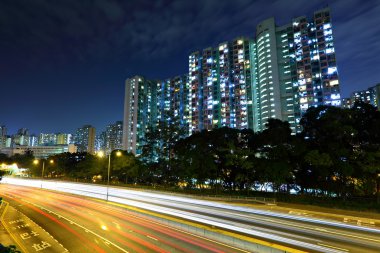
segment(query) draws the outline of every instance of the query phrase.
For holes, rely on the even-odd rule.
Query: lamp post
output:
[[[44,175],[45,163],[45,160],[42,160],[42,171],[41,176],[43,179]],[[37,159],[36,159],[32,162],[36,165],[39,164],[39,160]],[[54,164],[54,160],[49,160],[49,162],[50,164]]]
[[[106,199],[108,202],[109,194],[109,190],[110,176],[111,160],[111,156],[112,152],[111,151],[108,155],[108,160],[107,177],[107,184],[106,195]],[[100,151],[96,154],[100,157],[104,157],[104,152],[102,151]],[[117,151],[116,154],[117,157],[120,157],[122,155],[121,151]]]
[[[45,161],[43,158],[42,160],[42,170],[41,177],[43,180],[44,174],[45,165]],[[39,164],[39,160],[37,159],[36,159],[32,162],[36,165]],[[49,163],[52,164],[54,163],[54,160],[51,159],[50,161],[49,159]],[[42,187],[42,181],[41,182],[41,189]]]
[[[377,204],[380,204],[380,173],[378,173],[377,176],[377,181],[376,179],[377,183],[376,200]]]

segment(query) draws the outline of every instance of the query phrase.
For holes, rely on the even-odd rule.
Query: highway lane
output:
[[[48,251],[52,253],[63,253],[68,252],[59,241],[48,233],[42,228],[35,223],[26,216],[18,211],[7,203],[3,201],[4,208],[1,217],[1,221],[5,229],[9,231],[13,238],[13,240],[17,242],[19,249],[23,252]]]
[[[297,219],[289,215],[272,216],[268,211],[263,212],[257,211],[247,208],[239,208],[236,210],[231,208],[227,205],[216,204],[215,207],[204,201],[193,201],[185,203],[182,198],[170,197],[170,202],[160,200],[160,195],[156,196],[149,193],[149,195],[153,195],[147,199],[144,193],[130,191],[122,197],[125,199],[130,199],[141,202],[158,205],[162,207],[168,207],[180,210],[189,211],[194,214],[200,214],[207,215],[211,213],[213,218],[226,221],[231,221],[240,223],[242,227],[248,227],[257,229],[279,235],[296,238],[302,238],[307,241],[321,243],[329,243],[328,241],[335,243],[342,242],[345,247],[349,244],[360,247],[352,247],[357,249],[368,248],[372,247],[378,253],[380,244],[380,230],[369,227],[354,226],[343,223],[338,223],[315,219],[310,222],[302,216]],[[123,196],[119,193],[116,193],[111,192],[111,196]],[[261,228],[272,228],[272,230],[264,230]],[[316,239],[324,239],[322,241]]]
[[[0,185],[0,191],[11,204],[44,228],[66,247],[71,252],[239,252],[239,249],[234,248],[176,230],[147,219],[144,219],[125,209],[86,199],[33,188],[5,185]]]
[[[112,187],[109,190],[110,200],[145,209],[175,216],[194,221],[227,229],[238,232],[243,232],[253,237],[279,242],[297,247],[310,249],[321,252],[364,252],[380,252],[380,232],[377,228],[361,226],[356,226],[340,222],[335,222],[326,220],[301,217],[296,215],[282,214],[244,207],[231,205],[223,203],[187,198],[179,196],[171,196],[166,194],[123,189]],[[56,182],[38,182],[38,180],[19,181],[11,180],[14,183],[28,184],[37,187],[42,186],[46,188],[94,197],[105,198],[106,187],[93,185]]]
[[[159,210],[165,213],[193,220],[202,219],[200,222],[217,222],[220,227],[228,228],[229,225],[239,228],[233,231],[243,232],[254,236],[267,238],[268,240],[279,241],[293,245],[297,244],[301,247],[312,249],[310,244],[324,246],[342,251],[359,252],[379,252],[380,246],[380,242],[379,235],[361,231],[350,230],[346,231],[342,229],[327,227],[322,225],[316,226],[317,225],[304,224],[298,221],[290,221],[272,217],[269,218],[264,216],[255,215],[228,210],[222,210],[215,208],[197,206],[187,203],[173,203],[173,201],[160,202],[150,199],[141,199],[137,202],[135,197],[131,194],[128,198],[118,199],[111,197],[110,199],[115,201],[150,210]],[[282,237],[275,240],[276,235]],[[301,242],[309,243],[305,246]],[[155,205],[147,204],[156,202]],[[326,252],[322,248],[321,252]],[[126,200],[131,198],[135,200]],[[261,231],[266,234],[260,234]],[[160,208],[156,208],[159,204]],[[172,211],[174,207],[176,211]]]

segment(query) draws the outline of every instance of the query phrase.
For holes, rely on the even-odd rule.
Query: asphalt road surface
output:
[[[17,181],[9,179],[8,183],[28,185],[36,188],[18,188],[14,190],[15,186],[5,185],[0,188],[10,196],[14,197],[14,202],[26,200],[31,203],[37,203],[39,206],[29,206],[41,210],[42,206],[55,214],[60,215],[85,226],[99,235],[118,245],[128,236],[137,236],[133,233],[128,235],[129,230],[138,231],[131,228],[127,231],[123,225],[121,237],[108,237],[119,231],[118,227],[125,212],[131,217],[127,221],[133,220],[135,222],[140,219],[125,210],[85,199],[83,200],[74,196],[62,195],[38,189],[36,187],[51,189],[103,199],[107,198],[111,201],[195,222],[214,226],[226,230],[252,237],[300,249],[316,252],[380,252],[380,229],[369,224],[360,226],[348,223],[289,214],[279,213],[258,209],[190,198],[153,192],[130,190],[113,187],[107,188],[103,186],[57,182],[43,182],[36,180]],[[187,240],[190,245],[184,244],[184,240],[178,239],[173,241],[171,236],[156,241],[152,238],[158,239],[158,231],[162,231],[158,227],[155,233],[141,228],[141,234],[145,236],[132,239],[129,243],[137,247],[143,247],[148,250],[157,251],[157,249],[143,244],[148,244],[160,242],[161,247],[169,252],[187,252],[215,251],[211,247],[217,247],[220,252],[238,252],[238,249],[229,248],[204,239],[206,246],[193,248],[193,237]],[[140,221],[139,225],[151,228],[151,225]],[[137,253],[142,248],[137,248]],[[113,244],[107,244],[110,248]],[[56,223],[50,230],[57,225]]]
[[[15,213],[7,211],[4,222],[8,222],[12,228],[34,222],[40,226],[63,247],[60,252],[68,251],[81,253],[86,252],[210,252],[246,252],[223,244],[176,230],[147,219],[139,217],[125,209],[88,199],[84,199],[79,196],[74,196],[33,188],[8,185],[1,184],[0,189],[1,194],[11,207],[29,218],[14,217]],[[39,247],[35,250],[32,246],[37,243],[32,242],[24,247],[30,252],[56,252],[54,247],[43,248]],[[11,230],[14,235],[33,236],[31,228],[27,231]],[[46,247],[47,243],[43,244],[48,239],[38,238],[38,242]],[[29,243],[27,239],[21,243]],[[53,244],[49,241],[49,245]]]

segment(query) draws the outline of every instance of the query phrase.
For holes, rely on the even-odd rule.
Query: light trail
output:
[[[170,196],[163,194],[109,187],[109,200],[119,203],[125,204],[152,211],[197,222],[208,225],[222,228],[260,238],[269,239],[273,241],[323,252],[343,252],[337,249],[324,247],[320,243],[314,244],[309,243],[263,232],[249,230],[242,224],[218,220],[204,215],[194,215],[193,213],[176,210],[160,206],[142,203],[137,201],[154,202],[158,204],[163,201],[167,202],[172,201],[179,202],[179,204],[169,203],[173,207],[177,205],[177,209],[186,204],[198,205],[205,210],[209,207],[218,209],[270,217],[304,222],[333,227],[365,232],[369,233],[380,234],[380,230],[373,228],[356,226],[354,225],[312,218],[293,216],[289,215],[258,210],[251,208],[222,204],[210,201],[193,199],[184,197],[174,196]],[[42,186],[43,188],[53,190],[101,199],[106,199],[106,187],[103,186],[55,181],[26,180],[11,178],[3,178],[4,183],[40,188]],[[357,238],[370,240],[372,238],[358,237]],[[315,228],[309,228],[305,227],[305,229],[317,229]],[[351,236],[346,234],[343,236]],[[372,241],[377,242],[373,238]],[[318,232],[323,234],[323,231]]]
[[[46,208],[41,207],[36,204],[25,201],[26,200],[21,201],[17,199],[14,200],[18,202],[19,203],[25,204],[30,208],[44,216],[69,232],[74,235],[82,241],[87,242],[83,245],[89,246],[97,252],[102,253],[107,253],[97,245],[94,244],[90,241],[85,238],[77,232],[51,215],[49,214],[54,212],[47,210],[49,213],[42,211]],[[55,214],[58,217],[65,218],[61,216],[56,214]],[[122,250],[126,253],[128,253],[128,251]],[[35,208],[38,207],[40,208]]]
[[[312,218],[302,217],[259,210],[256,209],[217,203],[217,202],[187,198],[156,193],[151,193],[142,191],[122,189],[113,187],[109,187],[109,195],[127,198],[132,198],[131,195],[181,202],[194,204],[195,205],[207,206],[215,208],[225,209],[235,211],[267,216],[298,221],[338,227],[346,229],[357,230],[378,234],[380,234],[380,230],[375,228],[365,227],[354,225],[318,219]],[[106,188],[108,187],[78,183],[72,183],[56,181],[49,181],[25,179],[15,179],[17,178],[4,177],[3,179],[4,183],[40,188],[42,184],[42,188],[91,197],[101,199],[106,199]]]
[[[122,238],[126,238],[156,252],[168,252],[149,243],[151,241],[159,241],[159,244],[167,245],[181,252],[194,252],[194,250],[188,250],[165,239],[160,235],[164,235],[169,239],[175,238],[188,244],[193,245],[209,252],[221,253],[224,252],[248,252],[233,247],[210,240],[192,235],[178,230],[174,230],[166,226],[159,225],[155,222],[148,222],[147,220],[137,216],[132,216],[128,211],[91,201],[68,195],[60,196],[52,192],[45,192],[42,199],[40,194],[36,194],[35,190],[20,187],[9,190],[7,192],[30,199],[30,203],[41,202],[41,205],[36,205],[46,211],[57,215],[62,211],[70,213],[74,217],[80,220],[88,223],[92,223],[97,227],[101,228],[102,226],[107,227],[107,231],[112,233],[107,233],[109,241],[117,242],[137,252],[146,252],[146,251],[131,244]],[[138,226],[143,226],[160,234],[148,233],[135,227],[127,226],[128,223],[132,223]],[[71,224],[78,225],[74,220],[70,220],[64,215],[60,214],[61,218],[68,220]],[[96,219],[87,215],[87,210],[92,210]],[[90,232],[94,231],[94,227],[83,227],[85,230]],[[132,234],[120,231],[120,228],[132,232]],[[227,251],[218,246],[231,248],[231,251]],[[115,218],[120,219],[127,222],[115,222]],[[117,229],[113,226],[104,225],[107,224],[115,224],[119,229]],[[50,208],[43,207],[44,203],[49,204]],[[135,233],[142,237],[135,237]],[[143,240],[150,237],[150,240]]]

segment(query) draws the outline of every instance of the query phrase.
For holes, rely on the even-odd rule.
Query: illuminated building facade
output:
[[[40,133],[38,139],[38,143],[40,146],[49,145],[56,145],[57,143],[57,135],[53,133],[49,134]]]
[[[330,11],[326,8],[315,12],[313,18],[309,19],[304,16],[293,19],[293,23],[279,27],[276,26],[273,18],[264,21],[258,25],[256,30],[257,52],[257,60],[258,68],[257,73],[258,83],[256,92],[260,110],[257,130],[264,130],[267,119],[276,118],[289,122],[294,133],[299,131],[299,120],[309,107],[323,105],[341,106],[340,90],[332,31]]]
[[[210,130],[216,127],[221,127],[225,126],[242,129],[247,128],[254,128],[253,104],[253,91],[255,83],[255,78],[253,72],[256,66],[255,61],[255,44],[253,40],[242,37],[229,42],[220,43],[216,48],[207,48],[201,52],[195,52],[189,56],[189,74],[191,105],[191,133],[205,129]]]
[[[59,145],[67,145],[71,143],[72,136],[71,134],[63,133],[57,133],[56,136],[56,144]]]
[[[199,51],[192,53],[189,57],[189,76],[190,98],[190,133],[200,131],[203,127],[203,123],[201,119],[201,115],[203,104],[202,100],[203,92],[202,82],[201,75],[201,55]]]
[[[93,126],[89,125],[85,125],[82,127],[77,129],[77,130],[74,136],[74,143],[77,147],[77,151],[80,152],[85,152],[92,153],[92,155],[95,151],[95,129]]]
[[[125,89],[124,119],[122,148],[137,155],[141,153],[141,149],[144,142],[145,134],[157,127],[160,121],[174,122],[180,126],[188,136],[190,133],[191,118],[190,105],[191,101],[190,94],[190,88],[187,75],[183,75],[161,81],[148,80],[140,76],[136,76],[126,80]]]
[[[156,92],[157,96],[157,106],[156,108],[157,116],[156,125],[159,121],[176,122],[188,135],[190,132],[190,91],[188,79],[187,74],[182,76],[177,76],[158,83]],[[154,123],[154,120],[151,122]]]
[[[112,151],[118,149],[122,149],[123,123],[122,121],[116,121],[115,123],[107,125],[106,130],[102,132],[98,137],[97,135],[96,146],[96,151],[103,151],[108,154]]]
[[[345,98],[341,101],[343,101],[343,106],[346,108],[351,108],[354,104],[356,101],[360,101],[371,104],[379,110],[380,110],[380,83],[379,83],[374,86],[371,87],[366,90],[352,92],[350,98]],[[351,102],[348,104],[347,100]]]
[[[6,147],[7,133],[7,129],[5,125],[0,125],[0,148]]]
[[[123,134],[123,148],[128,151],[138,155],[141,154],[141,148],[144,140],[145,134],[152,127],[154,127],[158,120],[157,107],[158,104],[157,91],[162,84],[158,81],[154,81],[148,80],[140,76],[136,76],[126,80],[125,85],[124,117]]]
[[[77,148],[74,144],[70,144],[68,145],[64,145],[42,146],[18,146],[3,148],[0,151],[10,157],[14,155],[18,154],[22,155],[27,153],[28,152],[32,152],[34,157],[40,159],[40,158],[45,159],[46,159],[50,156],[67,152],[73,153],[77,152]]]
[[[349,98],[343,98],[342,101],[342,108],[348,109],[352,107],[352,100]]]
[[[171,115],[179,117],[182,126],[188,127],[188,134],[224,126],[240,129],[264,130],[268,119],[274,118],[289,122],[293,133],[301,131],[299,121],[308,108],[321,105],[341,106],[340,90],[331,21],[330,10],[326,8],[315,12],[311,18],[304,16],[294,18],[291,23],[281,26],[276,25],[274,18],[267,19],[257,25],[255,39],[239,37],[231,41],[221,43],[215,47],[210,47],[191,53],[188,59],[188,79],[178,77],[150,84],[140,76],[126,80],[125,107],[124,148],[133,152],[137,151],[136,146],[141,145],[141,136],[149,123],[153,126],[161,119]],[[157,104],[151,102],[157,97]],[[156,93],[153,97],[147,95]]]

